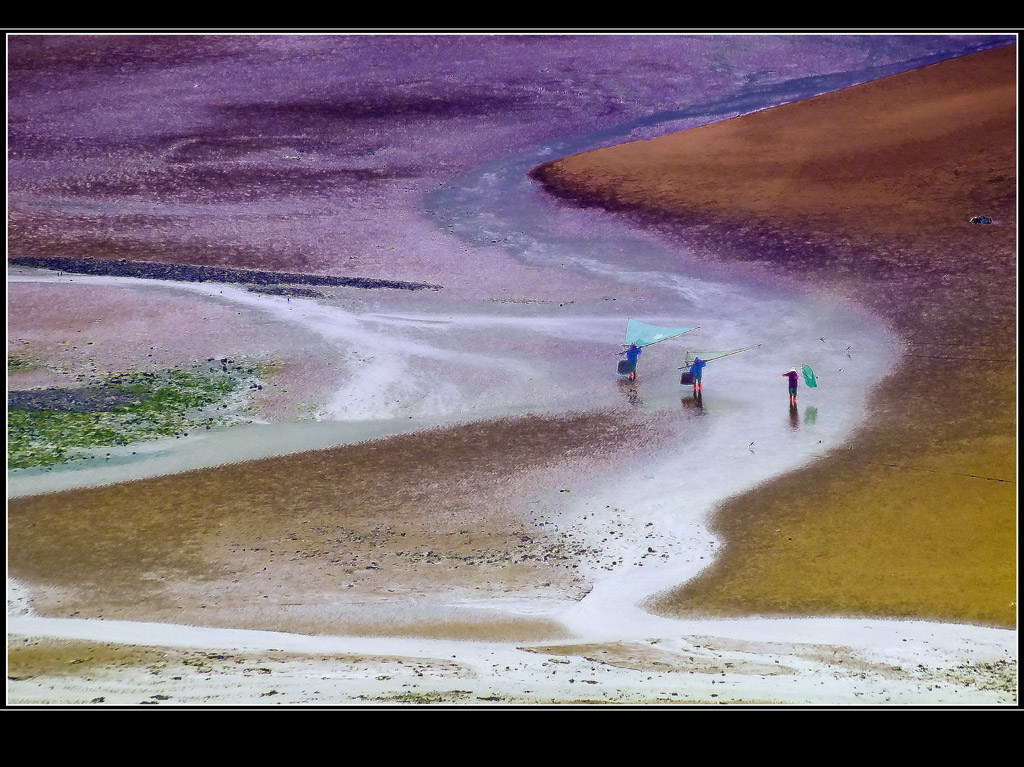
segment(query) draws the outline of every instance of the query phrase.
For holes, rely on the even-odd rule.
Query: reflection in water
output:
[[[816,407],[806,407],[804,415],[804,423],[808,425],[812,425],[816,423],[817,413]]]
[[[639,396],[636,382],[626,379],[619,381],[619,386],[621,393],[622,391],[631,407],[639,407],[643,405],[643,399]]]
[[[799,428],[800,423],[798,407],[795,402],[791,402],[789,407],[790,427],[795,430]]]
[[[702,392],[698,391],[692,396],[688,397],[684,396],[680,398],[681,405],[684,410],[690,410],[700,414],[704,414],[704,409],[702,396]]]

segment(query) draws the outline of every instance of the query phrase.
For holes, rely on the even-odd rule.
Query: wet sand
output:
[[[561,624],[499,609],[505,600],[576,599],[587,587],[572,566],[601,556],[582,547],[558,513],[563,484],[577,491],[588,476],[648,444],[649,425],[617,414],[593,413],[490,421],[352,446],[112,486],[9,500],[9,573],[24,579],[36,617],[9,635],[9,698],[32,703],[181,703],[542,702],[576,700],[651,702],[857,702],[861,694],[875,701],[959,703],[970,686],[985,701],[1016,696],[1008,681],[998,695],[980,689],[978,660],[1001,662],[1002,676],[1015,676],[1002,645],[989,653],[988,636],[914,625],[784,625],[774,642],[762,624],[672,624],[664,637],[599,645],[565,642]],[[237,188],[173,170],[161,201],[218,203],[213,217],[142,211],[132,165],[68,186],[34,181],[28,190],[64,202],[91,196],[105,212],[12,210],[10,246],[26,254],[133,258],[224,267],[355,274],[380,279],[444,281],[455,305],[465,297],[490,303],[515,297],[554,306],[581,289],[566,290],[553,270],[522,268],[499,252],[487,252],[492,269],[467,269],[459,250],[399,204],[446,179],[454,166],[427,160],[413,190],[397,193],[387,172],[277,173],[318,109],[357,136],[379,135],[361,122],[377,108],[368,102],[346,123],[330,98],[324,104],[236,105],[238,121],[280,123],[286,139],[239,139],[232,134],[155,135],[152,146],[174,162],[262,162],[286,190],[361,201],[322,234],[314,213],[301,213],[270,194],[260,215],[235,224]],[[283,336],[226,306],[184,297],[125,301],[109,286],[60,307],[66,293],[54,286],[20,284],[8,327],[38,328],[30,343],[69,373],[49,371],[30,385],[45,386],[151,359],[156,367],[224,353],[285,361],[277,391],[265,391],[256,408],[268,419],[302,418],[337,381],[337,372],[309,363],[332,353],[323,340],[298,328]],[[973,679],[963,683],[915,670],[939,662],[933,650],[944,642],[956,646],[956,673]],[[745,256],[738,244],[719,241],[715,228],[675,229],[682,243],[689,234],[725,258]],[[331,636],[263,635],[252,641],[215,627],[276,629]],[[373,291],[344,293],[340,300],[357,312],[379,310]],[[877,659],[876,641],[886,643],[884,680],[858,681]],[[475,163],[480,152],[454,129],[452,155]],[[722,675],[749,660],[752,643],[760,657],[749,674]],[[764,675],[761,660],[782,672],[788,693]],[[285,222],[288,236],[265,236],[266,221]],[[689,678],[649,681],[669,666]],[[70,329],[89,334],[87,351],[68,338]],[[457,607],[463,593],[474,606],[494,604],[494,611]],[[616,664],[643,672],[633,680],[616,674]],[[427,637],[477,640],[432,645]],[[845,660],[854,676],[841,676],[835,664]],[[820,612],[840,612],[841,602],[833,599]],[[731,644],[722,638],[735,629],[743,637]],[[59,309],[75,311],[63,326]],[[167,225],[187,221],[185,234]],[[512,650],[509,641],[536,644]],[[426,99],[426,117],[438,107]]]
[[[31,586],[35,612],[46,616],[145,621],[321,634],[439,636],[514,641],[560,638],[565,632],[554,622],[502,616],[500,611],[461,610],[457,605],[513,595],[523,599],[579,599],[590,587],[576,570],[580,560],[599,552],[556,522],[559,493],[544,490],[560,482],[577,487],[581,476],[649,445],[648,428],[624,414],[598,413],[557,418],[525,417],[434,429],[365,443],[95,488],[11,499],[8,512],[9,568]]]
[[[892,326],[904,342],[902,358],[878,389],[868,418],[850,445],[826,459],[721,505],[714,524],[728,543],[721,558],[706,574],[658,601],[656,609],[676,616],[764,614],[865,615],[1016,625],[1016,45],[955,59],[855,87],[672,135],[585,153],[545,164],[533,172],[548,190],[576,203],[607,207],[652,227],[708,260],[749,262],[867,306]],[[973,216],[988,216],[992,224],[970,224]]]
[[[562,493],[649,447],[656,431],[645,416],[633,413],[624,394],[590,411],[473,421],[457,413],[449,427],[277,458],[233,463],[230,454],[219,458],[227,465],[114,485],[116,471],[100,487],[8,497],[9,573],[30,591],[34,613],[48,617],[146,621],[322,634],[438,636],[513,641],[561,638],[565,627],[520,609],[527,601],[542,605],[579,599],[590,587],[577,568],[603,554],[558,517]],[[377,356],[382,369],[351,389],[373,407],[373,389],[393,391],[391,368],[416,345],[414,314],[405,321],[413,335],[391,338],[402,354],[348,340],[337,343],[293,317],[312,311],[313,303],[262,297],[250,307],[244,292],[215,285],[196,292],[122,278],[36,274],[18,266],[13,276],[9,323],[12,350],[25,352],[39,366],[9,373],[10,388],[68,386],[132,366],[155,370],[229,353],[235,361],[273,363],[278,370],[250,404],[254,415],[271,423],[303,418],[335,396],[347,375],[374,367],[363,358]],[[327,324],[346,322],[344,308],[383,303],[394,311],[412,308],[409,291],[342,288],[314,306],[338,308]],[[472,368],[451,363],[446,372],[486,398],[488,381],[476,386]],[[452,308],[443,291],[426,297],[447,316]],[[433,332],[458,336],[454,325],[432,319]],[[560,396],[558,386],[547,385],[545,397]],[[415,400],[416,388],[402,395]]]

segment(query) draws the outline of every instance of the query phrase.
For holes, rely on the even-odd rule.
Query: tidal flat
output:
[[[272,370],[269,366],[242,364],[227,358],[217,360],[212,358],[183,369],[171,368],[154,372],[135,371],[107,374],[86,385],[9,391],[7,403],[8,442],[8,469],[48,467],[74,460],[95,460],[101,457],[96,448],[122,447],[166,437],[181,438],[193,431],[245,420],[247,393],[262,389],[263,382]],[[8,372],[32,365],[25,358],[8,354]]]

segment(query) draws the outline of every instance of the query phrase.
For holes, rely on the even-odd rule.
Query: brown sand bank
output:
[[[550,418],[526,417],[437,429],[359,444],[109,486],[11,499],[8,505],[9,571],[31,590],[35,612],[45,616],[137,620],[321,634],[378,634],[516,640],[560,637],[558,625],[502,613],[499,602],[504,598],[558,599],[585,594],[589,586],[575,575],[579,560],[600,555],[556,520],[560,488],[571,488],[586,474],[643,448],[653,438],[650,428],[625,414],[599,413]],[[500,609],[483,611],[460,608],[460,604],[490,600]]]
[[[978,53],[851,88],[668,136],[568,157],[539,167],[532,174],[556,195],[626,213],[709,259],[754,261],[775,273],[798,277],[814,288],[855,300],[888,321],[904,342],[902,359],[878,388],[866,422],[845,450],[722,505],[714,522],[727,543],[723,557],[707,574],[658,602],[658,609],[675,614],[850,614],[925,618],[1016,626],[1016,45]],[[979,215],[993,219],[991,224],[970,224]]]

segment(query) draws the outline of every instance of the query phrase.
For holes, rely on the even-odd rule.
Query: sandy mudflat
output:
[[[673,135],[596,151],[553,162],[535,172],[550,188],[575,200],[627,211],[710,257],[750,260],[864,304],[891,323],[905,344],[902,357],[875,394],[867,421],[855,441],[833,457],[726,504],[717,515],[717,526],[729,543],[725,554],[710,572],[660,602],[660,609],[674,614],[713,613],[860,614],[975,621],[1007,627],[1016,626],[1016,46],[1009,46],[964,57],[818,97]],[[993,220],[988,226],[969,223],[980,214]]]
[[[33,593],[34,610],[45,615],[179,623],[319,634],[405,634],[518,639],[562,636],[558,624],[458,608],[459,600],[500,599],[510,593],[526,598],[579,598],[588,588],[574,567],[579,557],[592,554],[578,538],[550,530],[553,503],[535,490],[572,477],[570,452],[583,450],[608,456],[641,448],[643,428],[610,414],[555,419],[527,418],[437,429],[372,442],[96,488],[12,500],[10,506],[11,568],[29,583],[48,584]]]
[[[750,74],[790,77],[868,65],[858,42],[773,39],[625,38],[452,40],[441,57],[433,39],[184,38],[35,40],[12,51],[11,255],[76,256],[430,282],[439,292],[325,287],[310,301],[225,285],[190,285],[9,268],[8,348],[35,366],[9,374],[9,388],[61,387],[127,368],[160,369],[226,355],[277,370],[247,411],[269,428],[295,426],[297,449],[250,450],[264,431],[242,428],[153,448],[199,459],[186,470],[156,469],[138,479],[104,463],[8,497],[8,702],[15,705],[140,706],[651,704],[1002,706],[1016,704],[1015,509],[1015,47],[998,49],[683,133],[568,158],[537,172],[568,203],[604,205],[700,257],[806,285],[869,309],[899,333],[900,363],[878,389],[860,432],[832,455],[721,505],[709,532],[704,510],[682,502],[679,476],[649,469],[666,455],[688,455],[702,420],[743,403],[720,377],[704,410],[676,389],[676,361],[650,353],[639,387],[608,383],[609,347],[626,318],[657,304],[659,289],[581,272],[513,257],[485,235],[470,246],[436,215],[434,192],[486,160],[558,137],[641,118],[687,89],[709,101]],[[742,477],[769,454],[743,444],[715,462]],[[736,70],[709,86],[702,63],[717,47]],[[79,92],[103,107],[65,129],[65,111]],[[949,370],[961,354],[976,366],[968,396]],[[698,573],[703,576],[645,606],[638,598]],[[445,60],[452,77],[425,79],[420,63]],[[315,96],[301,86],[310,75],[327,85]],[[604,217],[568,220],[583,230]],[[672,385],[662,396],[655,371]],[[853,408],[835,402],[829,418]],[[980,213],[995,224],[968,225]]]

